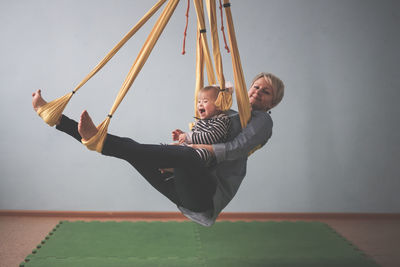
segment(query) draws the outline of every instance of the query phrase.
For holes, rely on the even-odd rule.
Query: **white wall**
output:
[[[238,194],[226,211],[304,212],[400,212],[400,138],[399,109],[400,87],[398,76],[400,64],[399,1],[337,0],[300,0],[242,1],[232,0],[232,9],[243,66],[247,82],[260,71],[274,72],[286,82],[286,94],[283,103],[273,111],[274,133],[268,145],[251,157],[248,164],[248,174]],[[1,61],[0,68],[0,85],[2,100],[0,107],[1,130],[0,147],[0,209],[151,211],[176,211],[175,206],[153,189],[127,163],[91,152],[68,136],[49,127],[31,110],[31,93],[41,87],[45,99],[52,100],[70,91],[100,60],[156,1],[100,0],[62,0],[54,1],[2,0],[0,4]],[[151,143],[168,142],[173,128],[186,128],[194,113],[192,104],[195,75],[195,13],[192,4],[186,55],[180,56],[185,19],[186,1],[181,1],[175,13],[151,56],[112,121],[108,132]],[[64,113],[76,119],[83,109],[88,109],[97,124],[104,119],[153,22],[153,18],[115,57],[107,66],[74,96]],[[232,80],[229,55],[223,52],[226,77]]]

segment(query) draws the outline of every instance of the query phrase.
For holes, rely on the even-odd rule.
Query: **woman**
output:
[[[246,166],[248,154],[264,145],[272,135],[272,120],[267,111],[276,106],[283,99],[284,87],[283,82],[273,74],[261,73],[254,78],[248,93],[252,111],[251,118],[246,128],[241,130],[240,121],[237,113],[232,111],[227,113],[231,118],[231,127],[227,143],[208,145],[195,145],[191,147],[168,145],[155,145],[141,144],[129,138],[124,138],[108,134],[105,140],[102,152],[103,155],[116,157],[128,161],[152,186],[178,206],[181,211],[185,216],[198,223],[205,226],[212,226],[219,214],[234,197],[246,173]],[[56,128],[70,135],[79,141],[88,140],[98,132],[88,113],[83,111],[79,124],[63,115],[57,124]],[[193,148],[205,148],[215,155],[218,164],[210,169],[198,160],[199,156]],[[33,94],[33,106],[36,111],[45,103],[39,90]],[[174,168],[174,174],[164,173],[159,170],[165,168]]]

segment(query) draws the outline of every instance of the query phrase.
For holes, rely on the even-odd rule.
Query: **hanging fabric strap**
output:
[[[207,8],[211,33],[212,46],[213,50],[214,62],[217,76],[221,90],[225,88],[225,78],[224,80],[222,61],[220,50],[219,42],[217,25],[216,12],[216,7],[215,0],[206,0],[206,6]]]
[[[215,84],[216,81],[209,50],[207,42],[205,27],[204,14],[204,9],[203,4],[201,0],[193,0],[197,16],[197,31],[196,54],[196,83],[194,97],[194,109],[195,117],[201,117],[197,110],[198,92],[199,94],[200,89],[204,87],[204,67],[206,64],[206,68],[208,77],[208,84]]]
[[[208,14],[211,31],[212,46],[213,50],[214,62],[216,70],[217,77],[219,82],[220,89],[222,90],[219,94],[217,99],[215,102],[216,106],[220,108],[221,110],[225,111],[230,109],[232,105],[232,91],[226,90],[225,77],[224,79],[222,60],[219,43],[217,23],[216,6],[216,0],[206,0]]]
[[[202,0],[194,0],[195,9],[196,9],[198,25],[198,29],[200,30],[200,42],[202,50],[204,56],[205,64],[207,72],[208,82],[211,85],[216,83],[216,80],[213,66],[210,53],[205,29],[204,9]]]
[[[228,32],[231,50],[231,56],[234,75],[235,89],[236,94],[237,102],[242,128],[246,127],[247,124],[251,116],[250,104],[247,92],[246,85],[242,68],[239,51],[237,45],[236,37],[233,22],[230,6],[229,0],[224,0],[224,6],[226,15]]]
[[[196,28],[198,28],[196,38],[197,42],[196,43],[196,80],[194,98],[194,109],[195,117],[199,117],[200,115],[198,112],[197,108],[198,94],[199,90],[204,87],[204,58],[200,41],[200,35],[199,26]],[[193,125],[191,123],[189,126],[190,130],[191,129]]]
[[[196,45],[196,80],[194,98],[194,109],[195,117],[199,117],[200,115],[198,112],[197,108],[198,94],[199,90],[204,87],[204,57],[201,44],[200,37],[201,33],[200,32],[200,27],[198,23],[197,27],[198,31],[197,29],[196,40],[197,40]],[[192,123],[190,124],[189,125],[189,129],[192,129],[193,123]]]
[[[75,88],[72,92],[67,94],[44,105],[38,109],[37,113],[45,122],[51,126],[53,126],[56,124],[69,101],[74,93],[76,92],[106,64],[120,49],[158,10],[167,0],[159,0],[143,17],[123,38],[95,67]]]
[[[76,91],[81,87],[100,70],[125,44],[149,19],[153,16],[166,1],[167,0],[160,0],[152,7],[136,25],[131,29],[115,47],[105,56],[102,60],[84,79],[74,90],[75,91]]]
[[[143,46],[131,68],[123,84],[111,109],[108,116],[101,124],[97,126],[98,132],[95,136],[88,140],[82,140],[82,142],[87,148],[91,150],[95,150],[101,153],[105,138],[107,134],[107,130],[112,116],[120,104],[127,93],[138,74],[144,65],[156,43],[160,36],[173,13],[179,1],[180,0],[170,0],[167,4],[162,13],[158,19],[153,27],[151,32],[145,42]]]

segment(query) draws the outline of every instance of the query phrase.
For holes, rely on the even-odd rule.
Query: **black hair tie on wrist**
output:
[[[231,3],[227,3],[223,4],[223,6],[224,8],[232,6],[231,5]]]
[[[72,94],[75,94],[75,91],[72,91]]]
[[[200,33],[205,33],[206,31],[206,29],[200,29]]]
[[[111,120],[112,116],[111,114],[110,114],[107,115]]]

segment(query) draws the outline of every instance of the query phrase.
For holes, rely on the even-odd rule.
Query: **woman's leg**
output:
[[[163,145],[150,145],[140,144],[128,138],[123,138],[108,134],[104,144],[102,154],[119,158],[127,161],[156,189],[168,198],[174,203],[194,211],[204,211],[212,208],[212,200],[215,190],[215,183],[194,149],[188,147]],[[70,119],[63,115],[58,126],[55,128],[70,135],[80,142],[81,137],[78,131],[78,123]],[[170,167],[175,168],[175,174],[173,179],[168,179],[168,174],[162,174],[158,168]]]
[[[64,115],[63,114],[58,125],[56,125],[56,129],[68,134],[78,141],[81,142],[82,137],[81,136],[78,131],[78,123]]]
[[[170,181],[174,188],[174,192],[178,197],[180,203],[174,203],[194,211],[205,211],[213,208],[213,201],[212,201],[216,186],[213,178],[206,168],[203,162],[196,151],[190,147],[170,145],[155,145],[141,144],[131,139],[119,137],[108,134],[104,144],[102,154],[127,160],[133,166],[156,188],[160,188],[160,184]],[[170,167],[175,168],[174,177],[165,181],[165,177],[159,172],[159,168],[165,168]],[[153,183],[156,183],[156,187]],[[151,179],[146,178],[151,177]]]
[[[179,200],[175,191],[174,180],[170,179],[167,179],[169,175],[167,174],[162,174],[157,168],[137,162],[137,164],[132,164],[127,157],[120,153],[118,153],[118,149],[116,150],[110,149],[106,149],[106,154],[102,154],[109,156],[114,156],[118,158],[123,159],[127,161],[136,168],[139,173],[157,190],[169,199],[175,204],[180,205]],[[62,115],[60,122],[55,128],[71,136],[75,139],[80,142],[82,138],[78,131],[78,123],[64,115]],[[119,144],[117,139],[114,143],[116,147],[120,147],[124,143],[119,142]],[[105,148],[110,142],[105,142]],[[112,140],[112,136],[111,138],[107,138],[108,140]],[[111,141],[111,145],[114,144]]]

